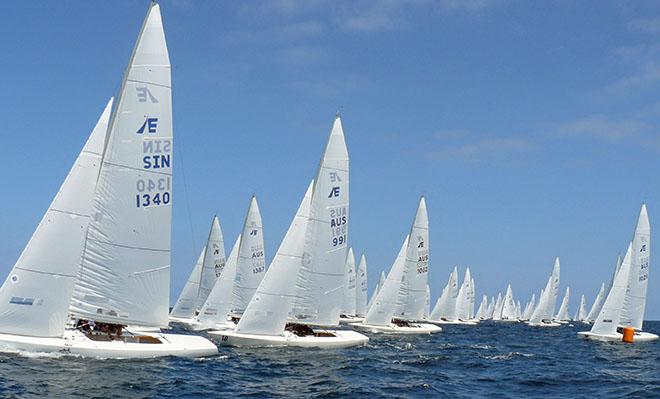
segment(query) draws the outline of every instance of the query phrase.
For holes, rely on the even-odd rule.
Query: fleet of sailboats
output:
[[[365,254],[357,260],[349,241],[349,157],[340,116],[336,115],[321,158],[320,164],[270,265],[266,267],[263,222],[256,196],[251,197],[241,231],[226,258],[223,232],[218,216],[212,218],[207,240],[173,308],[169,311],[173,141],[170,62],[158,3],[151,3],[115,100],[111,97],[74,164],[27,245],[0,289],[0,351],[55,352],[109,358],[176,356],[207,356],[217,354],[217,346],[202,334],[226,346],[282,346],[340,348],[365,345],[370,339],[364,334],[429,334],[442,332],[440,325],[455,324],[475,326],[482,322],[524,322],[533,327],[557,327],[572,322],[593,323],[590,330],[577,333],[582,338],[599,341],[645,342],[659,337],[643,330],[650,261],[650,225],[645,203],[641,208],[635,231],[624,257],[619,256],[609,285],[602,283],[589,312],[584,294],[571,321],[569,313],[571,290],[567,286],[558,310],[555,314],[560,285],[560,262],[557,256],[550,276],[538,296],[534,292],[524,307],[515,299],[511,284],[496,297],[483,294],[475,313],[477,289],[470,268],[466,268],[460,286],[458,267],[454,267],[433,307],[431,307],[429,227],[426,198],[420,197],[412,224],[387,275],[383,271],[370,298]],[[198,332],[189,336],[162,332],[171,323]]]

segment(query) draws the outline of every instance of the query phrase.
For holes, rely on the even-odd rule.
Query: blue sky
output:
[[[426,194],[431,226],[430,286],[434,302],[454,265],[471,267],[479,300],[483,292],[494,296],[511,281],[515,296],[523,303],[546,283],[555,255],[562,260],[562,287],[572,287],[571,314],[584,292],[590,305],[602,281],[609,280],[617,254],[627,249],[642,201],[647,201],[652,227],[660,215],[660,99],[660,4],[652,1],[543,2],[466,0],[207,2],[161,1],[172,64],[176,147],[172,303],[177,296],[206,237],[213,213],[220,216],[228,252],[240,230],[251,193],[257,195],[264,219],[267,259],[273,256],[316,167],[335,112],[340,109],[351,158],[351,242],[357,253],[366,252],[372,288],[381,269],[388,269],[412,221],[419,194]],[[0,212],[0,271],[4,279],[32,233],[108,99],[116,90],[147,7],[147,1],[83,2],[14,2],[0,4],[0,88],[2,206]],[[652,255],[646,318],[660,319],[660,275]]]

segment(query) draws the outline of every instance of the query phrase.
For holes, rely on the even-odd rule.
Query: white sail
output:
[[[558,312],[556,316],[555,317],[556,320],[561,321],[566,321],[570,320],[568,306],[570,298],[570,289],[571,288],[567,287]]]
[[[488,306],[487,315],[487,319],[492,319],[495,311],[495,299],[492,295]]]
[[[202,326],[211,327],[216,324],[225,322],[234,305],[234,299],[233,294],[237,269],[239,260],[239,251],[241,240],[241,235],[239,235],[227,259],[223,270],[197,316],[197,320]]]
[[[85,234],[89,222],[93,195],[98,175],[105,138],[113,101],[111,98],[59,190],[7,278],[0,289],[0,332],[8,334],[25,335],[41,337],[53,337],[62,336],[65,327],[71,295],[82,254]]]
[[[493,320],[501,320],[502,318],[502,314],[504,303],[501,293],[498,293],[497,299],[495,303],[494,310],[492,317]]]
[[[367,303],[368,290],[367,271],[367,267],[366,258],[364,254],[362,254],[360,259],[357,270],[356,299],[356,315],[363,318],[366,314],[368,308]]]
[[[386,279],[386,275],[385,275],[384,271],[381,271],[379,278],[379,280],[370,299],[369,300],[367,307],[367,312],[371,307],[382,287],[383,286]]]
[[[602,306],[605,299],[605,285],[606,284],[602,283],[598,293],[594,302],[590,310],[585,319],[587,322],[593,323],[600,312]]]
[[[632,249],[632,242],[629,246],[619,271],[615,277],[613,284],[606,298],[602,308],[590,331],[597,334],[610,335],[615,334],[616,330],[620,323],[621,315],[628,285],[631,267]]]
[[[243,227],[239,249],[235,280],[233,288],[233,300],[232,313],[238,315],[242,314],[247,306],[262,280],[265,274],[265,257],[263,233],[262,220],[256,197],[252,196]]]
[[[531,298],[527,305],[526,306],[522,317],[525,321],[530,319],[536,305],[536,297],[535,293],[533,293]]]
[[[325,326],[338,326],[342,302],[342,294],[344,279],[344,269],[347,252],[349,213],[349,159],[340,118],[336,116],[315,180],[310,207],[309,221],[306,229],[303,264],[296,284],[300,298],[295,303],[293,314],[295,320],[307,324]]]
[[[477,319],[483,320],[487,318],[488,304],[488,300],[487,295],[482,295],[482,300],[479,306],[476,314],[475,317]]]
[[[406,266],[406,252],[410,238],[407,235],[398,254],[383,284],[367,314],[364,321],[367,324],[388,326],[391,322],[395,312],[398,303],[398,299],[401,283],[404,276],[404,270]]]
[[[470,319],[473,319],[475,314],[474,312],[476,295],[476,289],[474,279],[472,277],[471,282],[469,296],[469,310],[468,314]]]
[[[457,319],[456,312],[456,300],[459,292],[458,281],[458,271],[456,266],[450,274],[448,282],[441,295],[437,301],[431,313],[430,320],[439,320],[443,319],[452,321]]]
[[[580,302],[573,319],[575,321],[585,321],[586,319],[587,314],[586,305],[586,300],[584,294],[583,295],[582,293]]]
[[[172,154],[173,144],[170,66],[159,6],[153,3],[146,17],[127,69],[111,116],[103,158],[96,187],[82,262],[77,279],[70,309],[74,317],[119,324],[131,324],[145,326],[167,326],[169,302],[172,190]]]
[[[206,244],[201,252],[195,265],[181,293],[170,314],[175,317],[188,318],[195,316],[200,310],[210,293],[218,277],[222,272],[225,267],[225,256],[224,241],[218,217],[213,217]]]
[[[314,183],[312,180],[292,222],[280,246],[256,292],[250,301],[237,326],[235,331],[247,334],[266,335],[282,335],[296,294],[296,287],[294,283],[299,273],[302,264],[305,233],[309,220],[310,205]]]
[[[552,319],[555,313],[555,309],[556,303],[560,280],[560,264],[558,256],[554,261],[553,271],[540,297],[539,302],[532,315],[530,318],[530,322],[537,324],[544,320],[548,321]]]
[[[502,307],[501,319],[506,320],[511,320],[516,319],[516,307],[515,302],[513,296],[512,289],[510,284],[508,284]]]
[[[464,280],[459,290],[456,302],[456,317],[460,320],[467,320],[471,319],[470,310],[471,298],[470,300],[471,290],[471,284],[472,282],[469,268],[466,269]]]
[[[347,315],[356,315],[357,293],[357,288],[355,264],[355,257],[352,248],[349,248],[345,263],[345,269],[342,307],[341,313]]]
[[[518,319],[518,320],[522,318],[522,310],[520,301],[518,299],[516,309],[516,319]]]
[[[407,320],[420,320],[424,318],[424,312],[426,300],[426,287],[428,283],[429,249],[429,227],[427,210],[424,197],[422,196],[419,202],[414,221],[410,230],[408,247],[406,251],[406,264],[402,281],[400,286],[398,303],[397,308],[395,313],[395,317]]]
[[[629,279],[620,321],[620,325],[626,326],[630,326],[637,330],[642,330],[646,300],[650,261],[650,225],[646,205],[643,203],[640,213],[632,242],[630,271]]]

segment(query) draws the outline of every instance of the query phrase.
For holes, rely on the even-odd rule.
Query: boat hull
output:
[[[587,331],[583,332],[577,332],[578,336],[584,339],[603,342],[621,342],[624,336],[620,333],[608,334],[598,334]],[[633,338],[633,342],[648,342],[658,340],[659,336],[655,334],[646,332],[639,331],[635,331]]]
[[[345,325],[356,323],[360,323],[363,322],[364,318],[365,317],[358,317],[352,316],[350,317],[344,317],[340,318],[340,324]]]
[[[410,323],[410,326],[399,326],[392,324],[386,326],[376,325],[372,325],[364,323],[352,324],[352,327],[358,330],[371,333],[389,334],[412,335],[418,335],[438,333],[442,331],[442,328],[436,325],[428,323]]]
[[[345,348],[357,346],[364,346],[368,342],[369,338],[354,331],[348,330],[314,330],[332,334],[332,337],[302,336],[298,336],[286,330],[283,335],[274,336],[266,335],[247,334],[236,332],[233,330],[212,330],[207,333],[222,346],[253,347],[298,347],[321,348],[333,349],[334,348]]]
[[[162,343],[145,343],[125,342],[121,340],[107,341],[98,341],[89,339],[85,334],[76,330],[65,330],[63,337],[39,337],[21,336],[6,334],[0,334],[0,352],[13,353],[27,352],[34,353],[61,353],[67,355],[74,355],[86,357],[107,358],[151,358],[168,356],[189,357],[200,357],[217,355],[218,351],[216,346],[210,341],[202,337],[190,335],[167,334],[148,332],[140,332],[140,336],[146,336],[158,339]]]
[[[466,321],[462,320],[454,320],[450,321],[446,320],[425,320],[425,323],[428,323],[436,325],[450,324],[453,325],[477,325],[478,323],[477,321],[467,320]]]
[[[561,325],[560,323],[554,322],[545,322],[537,323],[527,322],[526,324],[532,327],[560,327]]]

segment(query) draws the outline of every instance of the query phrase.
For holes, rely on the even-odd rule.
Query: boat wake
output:
[[[490,360],[509,360],[518,357],[532,357],[536,356],[534,354],[518,352],[510,352],[506,354],[495,355],[489,356],[481,356],[485,359]]]

